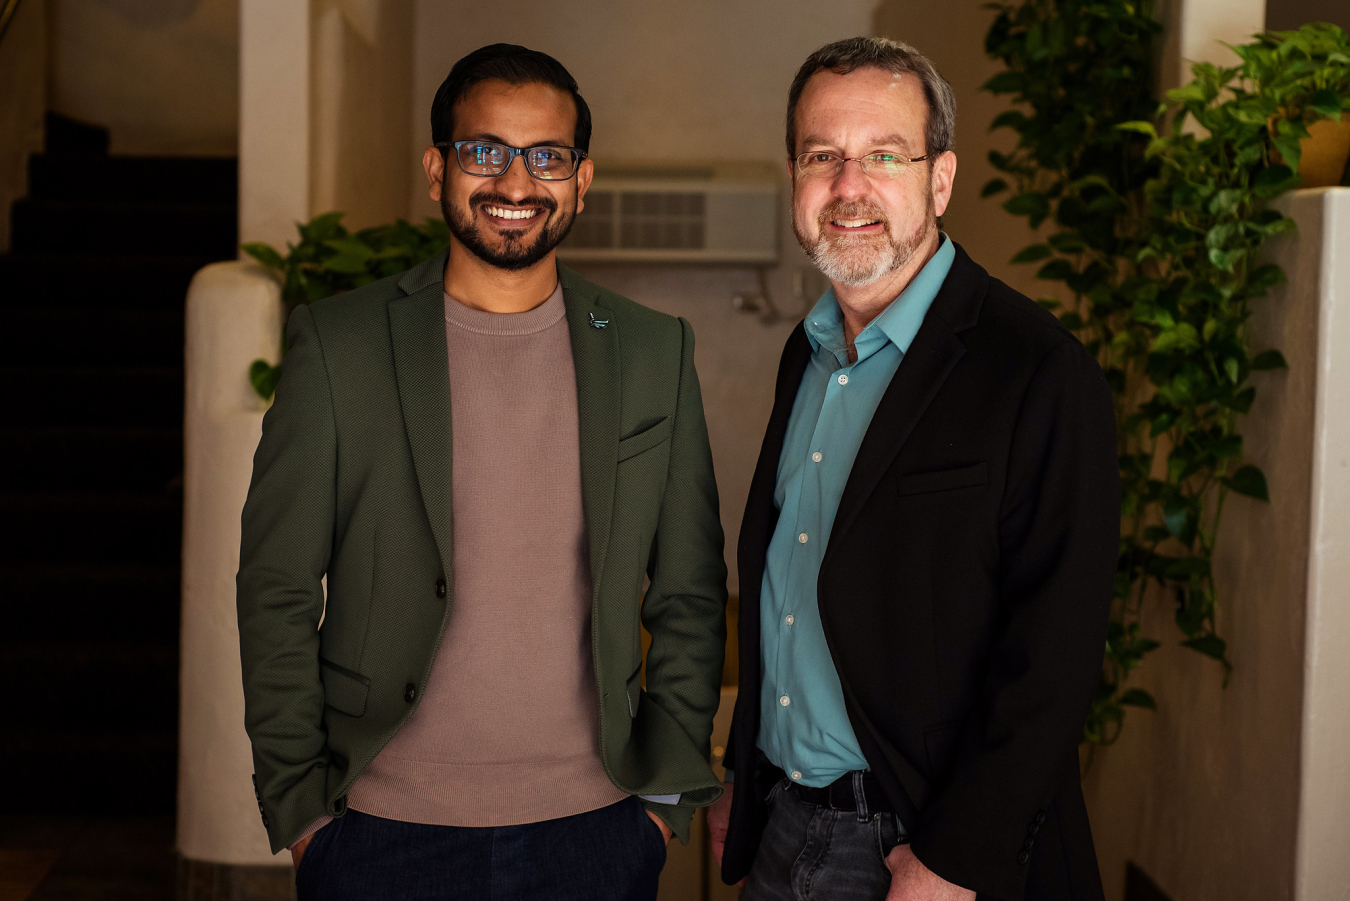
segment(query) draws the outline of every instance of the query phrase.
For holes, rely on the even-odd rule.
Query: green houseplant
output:
[[[1142,634],[1142,613],[1150,583],[1172,600],[1183,644],[1221,663],[1225,679],[1232,666],[1216,620],[1220,602],[1212,566],[1223,510],[1230,493],[1268,500],[1265,474],[1243,461],[1240,419],[1255,401],[1254,373],[1285,366],[1279,351],[1251,349],[1246,331],[1252,305],[1284,277],[1278,268],[1257,261],[1263,241],[1294,226],[1268,203],[1300,182],[1294,171],[1309,124],[1339,116],[1349,94],[1342,76],[1345,34],[1333,26],[1311,25],[1297,32],[1258,35],[1254,43],[1236,48],[1241,66],[1195,65],[1192,82],[1167,94],[1168,104],[1154,104],[1148,82],[1149,43],[1157,31],[1148,8],[1120,0],[1102,3],[1032,1],[1000,5],[986,48],[1008,67],[985,88],[1014,98],[1026,111],[1007,112],[993,123],[1017,132],[1018,145],[1012,154],[991,154],[993,164],[1007,175],[985,186],[986,197],[1013,190],[1003,208],[1050,233],[1015,256],[1014,262],[1039,264],[1038,277],[1059,285],[1056,297],[1043,300],[1099,359],[1115,394],[1120,438],[1123,524],[1113,609],[1100,685],[1081,738],[1091,749],[1117,739],[1128,706],[1157,707],[1149,693],[1127,684],[1129,675],[1160,642]],[[1123,47],[1118,34],[1138,44]]]
[[[265,243],[246,243],[242,249],[276,274],[282,285],[282,298],[288,312],[299,304],[310,303],[404,271],[443,250],[449,241],[449,229],[443,221],[428,219],[421,225],[413,225],[401,219],[392,224],[349,232],[342,224],[343,212],[328,212],[298,226],[300,241],[288,244],[285,256]],[[271,399],[281,372],[281,364],[274,366],[257,359],[250,367],[250,382],[263,399]]]

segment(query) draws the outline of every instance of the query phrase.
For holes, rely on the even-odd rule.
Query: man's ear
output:
[[[576,212],[580,213],[584,208],[584,198],[594,177],[594,169],[593,162],[588,158],[581,161],[576,172],[577,186],[577,207]]]
[[[933,196],[933,202],[936,216],[942,217],[951,199],[957,167],[957,158],[954,151],[944,151],[938,155],[932,164],[933,169],[930,184]]]
[[[422,162],[428,180],[430,200],[440,203],[442,196],[442,188],[445,171],[446,158],[442,153],[441,149],[434,146],[428,146],[424,152]]]

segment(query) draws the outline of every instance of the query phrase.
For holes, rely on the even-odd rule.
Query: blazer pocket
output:
[[[320,675],[323,688],[325,704],[341,712],[358,718],[364,714],[371,680],[355,672],[320,657]]]
[[[938,492],[985,485],[987,481],[987,467],[983,461],[972,465],[951,469],[901,475],[896,479],[897,495],[902,496]]]
[[[628,679],[626,685],[626,692],[630,717],[636,718],[641,696],[642,667],[640,663],[638,668]]]
[[[653,448],[668,440],[671,436],[673,424],[670,417],[663,417],[660,421],[640,432],[621,439],[618,446],[618,462],[623,461]]]

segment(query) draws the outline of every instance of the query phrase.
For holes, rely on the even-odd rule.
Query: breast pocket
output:
[[[934,493],[983,486],[987,483],[987,467],[983,461],[975,464],[949,469],[899,475],[896,480],[897,496],[903,496]]]
[[[622,462],[657,447],[670,439],[672,432],[672,421],[670,417],[663,417],[654,424],[620,440],[618,447],[618,461]]]

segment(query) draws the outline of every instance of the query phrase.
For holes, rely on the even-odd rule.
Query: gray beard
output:
[[[879,208],[867,203],[841,202],[830,205],[819,215],[817,238],[812,242],[798,227],[794,216],[794,232],[801,247],[816,266],[831,282],[849,287],[863,287],[906,265],[926,241],[932,228],[936,227],[931,192],[927,196],[927,226],[907,236],[898,237],[891,233],[891,225]],[[841,235],[833,238],[826,235],[826,227],[832,219],[869,218],[881,220],[884,230],[881,243],[872,236]]]

